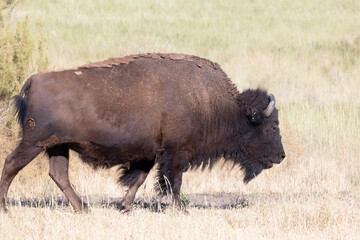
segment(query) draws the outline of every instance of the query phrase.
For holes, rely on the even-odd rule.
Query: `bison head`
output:
[[[243,121],[247,122],[243,125],[247,127],[242,131],[240,143],[241,147],[241,152],[244,154],[240,160],[242,167],[245,171],[244,182],[247,183],[260,173],[263,169],[267,169],[272,167],[274,163],[278,164],[285,158],[285,154],[281,140],[278,117],[278,112],[275,106],[275,97],[271,94],[269,97],[265,91],[257,90],[247,90],[242,97],[246,102]]]

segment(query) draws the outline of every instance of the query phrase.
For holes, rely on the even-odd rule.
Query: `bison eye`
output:
[[[246,114],[250,121],[253,126],[261,125],[263,122],[264,118],[264,114],[261,112],[257,111],[257,109],[252,108],[248,108]]]

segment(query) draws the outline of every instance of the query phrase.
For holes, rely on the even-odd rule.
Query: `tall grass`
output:
[[[28,17],[12,23],[9,19],[13,9],[19,2],[10,0],[8,1],[0,1],[0,113],[2,117],[0,119],[0,128],[9,135],[14,135],[19,129],[11,115],[8,108],[9,98],[15,94],[19,94],[22,84],[30,75],[36,71],[42,71],[46,69],[48,65],[48,59],[45,55],[44,50],[44,36],[36,37],[31,35]],[[35,33],[41,33],[41,28]],[[37,23],[40,27],[41,23]]]
[[[92,208],[93,212],[89,215],[73,215],[70,207],[40,208],[9,207],[12,215],[0,214],[0,237],[26,238],[73,238],[82,239],[92,236],[101,238],[154,239],[208,238],[214,239],[360,239],[360,232],[358,227],[360,212],[360,156],[358,148],[360,141],[360,55],[360,1],[346,0],[293,1],[289,0],[269,1],[232,0],[186,1],[165,0],[145,1],[96,1],[72,0],[54,1],[34,0],[25,2],[13,9],[10,20],[5,23],[6,28],[16,31],[16,22],[23,22],[28,16],[28,31],[31,37],[46,40],[38,54],[49,58],[49,69],[74,67],[88,62],[140,52],[180,52],[202,56],[218,62],[241,91],[247,88],[263,87],[275,94],[279,111],[280,127],[287,156],[284,162],[263,173],[247,185],[242,184],[242,173],[237,169],[231,170],[231,166],[219,164],[210,172],[194,171],[185,174],[182,190],[185,195],[191,193],[219,194],[223,192],[237,193],[249,197],[249,207],[243,209],[221,210],[207,210],[189,209],[191,216],[186,217],[170,211],[165,215],[137,209],[127,217],[112,208],[106,209]],[[79,161],[76,154],[71,154],[70,178],[77,192],[83,196],[122,197],[123,191],[116,183],[116,169],[95,171]],[[47,158],[40,156],[22,171],[11,186],[9,196],[15,199],[62,196],[61,192],[48,176]],[[16,141],[0,128],[0,156],[3,160],[16,145]],[[139,196],[154,196],[151,175],[139,192]],[[0,111],[0,120],[9,114]],[[19,233],[18,228],[26,229]],[[0,108],[5,109],[4,103]]]

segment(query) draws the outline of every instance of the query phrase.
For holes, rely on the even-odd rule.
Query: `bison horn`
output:
[[[273,111],[275,107],[275,98],[273,94],[270,94],[270,101],[267,107],[264,111],[265,112],[263,112],[266,117],[270,117],[270,116]]]

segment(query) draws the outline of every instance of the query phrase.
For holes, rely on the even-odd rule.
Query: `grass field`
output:
[[[20,206],[23,199],[47,198],[55,199],[63,195],[48,175],[47,159],[43,156],[38,157],[17,176],[10,188],[9,195],[15,205],[9,206],[10,213],[0,213],[0,239],[360,239],[360,107],[360,1],[355,0],[245,1],[234,0],[224,1],[207,0],[187,1],[164,0],[126,1],[115,0],[105,1],[66,0],[60,1],[28,0],[14,7],[7,24],[12,25],[28,16],[34,38],[39,38],[37,28],[41,28],[47,43],[46,53],[50,63],[49,70],[73,67],[93,61],[141,52],[178,52],[197,55],[218,62],[241,91],[247,88],[264,87],[276,96],[283,142],[287,156],[284,162],[263,173],[247,185],[242,184],[242,173],[237,169],[231,170],[231,166],[219,164],[211,171],[185,172],[182,190],[184,194],[210,194],[233,193],[248,199],[248,205],[242,208],[230,209],[205,209],[189,208],[190,215],[186,216],[170,209],[160,213],[141,208],[135,210],[128,215],[123,215],[113,207],[91,206],[91,214],[75,214],[70,206],[48,205],[44,207],[34,207]],[[116,169],[94,171],[79,161],[76,155],[72,153],[70,165],[70,178],[77,192],[84,197],[101,196],[105,199],[124,196],[124,190],[116,184]],[[10,116],[6,103],[0,103],[0,170],[6,156],[13,150],[17,143],[16,127],[5,125]],[[146,198],[154,195],[152,177],[148,179],[137,195]]]

